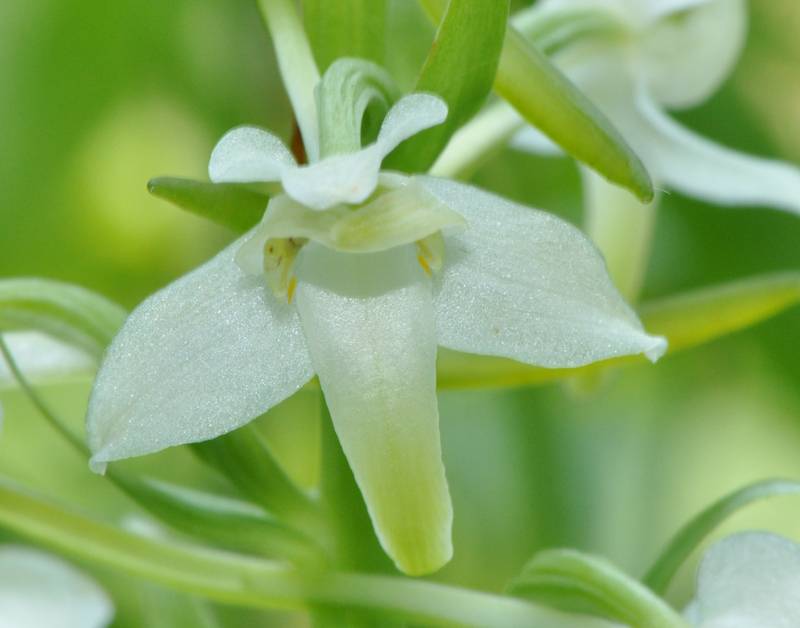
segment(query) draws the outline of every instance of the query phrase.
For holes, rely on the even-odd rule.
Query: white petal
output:
[[[17,365],[24,376],[31,381],[40,382],[67,376],[76,376],[93,374],[97,366],[95,361],[90,355],[75,347],[62,342],[42,333],[33,331],[16,331],[3,334],[4,339]],[[15,386],[15,380],[6,362],[0,356],[0,388]]]
[[[311,210],[295,202],[286,196],[278,196],[271,200],[264,220],[257,230],[260,240],[261,259],[257,257],[258,240],[252,240],[243,246],[236,261],[247,270],[263,263],[263,244],[267,238],[309,238],[335,250],[354,253],[376,252],[419,241],[447,226],[464,225],[462,216],[443,204],[414,180],[406,179],[401,186],[386,190],[368,203],[357,208],[341,207],[322,212]]]
[[[2,546],[0,550],[0,626],[11,628],[101,628],[110,624],[115,613],[110,599],[93,581],[65,562],[45,553],[18,546]]]
[[[431,94],[415,93],[403,97],[394,104],[387,114],[382,124],[376,144],[379,148],[381,153],[381,159],[387,155],[403,141],[424,130],[443,123],[447,117],[448,111],[446,103],[440,98]]]
[[[800,545],[780,536],[763,532],[745,532],[728,537],[718,542],[707,551],[700,566],[696,599],[690,604],[690,611],[700,628],[795,628],[800,625]]]
[[[227,132],[219,141],[212,152],[209,164],[209,176],[212,182],[268,182],[280,180],[282,171],[295,169],[296,165],[292,155],[282,141],[267,131],[252,127],[238,127]]]
[[[133,312],[109,348],[95,383],[89,405],[87,426],[93,466],[99,470],[109,461],[158,451],[166,447],[209,439],[241,426],[298,390],[313,374],[295,309],[277,302],[265,288],[263,278],[246,275],[234,262],[234,255],[249,234],[232,244],[210,261],[147,299]]]
[[[656,100],[667,107],[688,107],[702,103],[715,92],[732,71],[743,47],[746,36],[747,16],[744,0],[714,0],[695,7],[686,13],[674,18],[661,19],[654,27],[643,33],[639,41],[640,50],[641,78],[645,80]],[[676,4],[662,1],[658,4]]]
[[[664,113],[644,94],[640,94],[638,101],[638,121],[633,111],[619,122],[622,131],[642,157],[655,179],[682,193],[712,202],[727,205],[763,205],[800,213],[800,169],[779,161],[760,158],[740,153],[714,143],[681,126]]]
[[[441,179],[423,178],[425,185],[444,202],[467,218],[469,228],[462,233],[445,234],[447,247],[439,292],[434,296],[440,345],[465,352],[508,357],[527,363],[548,367],[574,367],[615,356],[642,353],[656,360],[666,349],[665,339],[646,335],[634,313],[614,288],[599,252],[578,229],[546,213],[516,204],[469,186]]]
[[[319,245],[309,244],[299,258],[297,303],[310,352],[339,438],[362,493],[381,544],[402,571],[416,575],[436,570],[450,559],[452,552],[451,537],[452,511],[441,455],[435,382],[436,340],[430,286],[416,261],[412,247],[400,247],[377,254],[350,254],[333,252]]]
[[[383,156],[376,144],[354,153],[333,155],[311,165],[285,170],[281,179],[285,193],[301,204],[315,210],[324,210],[342,203],[354,204],[363,202],[370,196],[377,186],[380,167]]]
[[[285,192],[296,201],[314,210],[325,210],[342,203],[357,204],[366,200],[374,191],[378,183],[381,162],[400,142],[423,130],[443,122],[447,114],[447,106],[440,98],[431,95],[418,93],[404,96],[389,111],[384,119],[377,142],[355,153],[333,155],[310,165],[284,171],[282,181]]]

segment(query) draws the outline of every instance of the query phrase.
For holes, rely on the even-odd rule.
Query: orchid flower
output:
[[[645,164],[656,186],[722,205],[763,205],[800,213],[800,168],[778,161],[743,154],[717,144],[680,125],[664,111],[692,107],[706,101],[729,76],[744,45],[747,21],[745,0],[545,0],[515,16],[515,26],[534,36],[543,24],[578,24],[574,29],[564,28],[557,32],[569,34],[556,50],[554,60],[611,120]],[[613,278],[626,299],[637,297],[646,261],[656,202],[644,206],[624,191],[584,168],[587,232],[605,255]],[[479,154],[484,154],[493,143],[511,137],[512,147],[537,154],[559,154],[559,149],[533,127],[522,127],[521,118],[506,104],[492,106],[457,134],[432,171],[448,177],[470,168]]]
[[[743,532],[723,539],[710,548],[703,558],[699,571],[696,595],[686,610],[685,617],[694,627],[701,628],[793,628],[800,625],[800,545],[790,540],[774,534],[762,532]]]
[[[230,130],[211,153],[209,176],[215,182],[278,182],[282,191],[271,198],[261,223],[204,265],[147,299],[133,312],[110,347],[96,379],[88,410],[88,432],[94,470],[101,471],[109,461],[155,452],[170,446],[210,439],[242,426],[297,391],[317,374],[341,444],[362,493],[380,543],[402,572],[419,575],[440,568],[451,556],[452,508],[441,455],[435,380],[437,345],[465,352],[502,356],[547,367],[574,367],[615,356],[643,353],[654,360],[665,351],[665,340],[648,335],[608,278],[602,258],[581,231],[547,214],[453,181],[379,171],[382,159],[403,140],[446,119],[447,106],[435,96],[414,93],[399,100],[386,114],[376,142],[354,152],[330,155],[306,165],[297,165],[282,142],[266,131],[249,127]]]
[[[113,605],[104,591],[85,575],[63,561],[43,552],[19,546],[7,545],[0,547],[0,626],[21,628],[102,628],[110,624],[114,614]]]

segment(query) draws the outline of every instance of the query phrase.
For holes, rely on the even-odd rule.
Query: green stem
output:
[[[570,617],[515,599],[420,581],[351,573],[302,574],[284,564],[168,541],[137,536],[68,511],[24,492],[7,481],[0,481],[0,525],[23,537],[69,556],[112,568],[187,593],[202,596],[214,601],[261,609],[275,608],[302,609],[312,606],[348,607],[392,612],[414,621],[440,625],[491,625],[499,628],[525,626],[548,628],[566,628],[575,624]]]
[[[312,162],[319,159],[319,141],[318,118],[315,94],[314,90],[320,78],[310,45],[293,0],[258,0],[258,4],[272,39],[282,79],[288,94],[302,135],[306,153]]]

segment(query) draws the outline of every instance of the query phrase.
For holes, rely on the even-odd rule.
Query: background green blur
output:
[[[0,5],[0,276],[46,276],[82,284],[129,307],[214,254],[232,234],[148,196],[145,182],[157,174],[203,178],[210,149],[226,129],[244,123],[266,126],[287,137],[290,121],[288,103],[277,76],[269,40],[252,0],[114,0],[1,0]],[[800,477],[800,307],[753,329],[651,365],[620,370],[592,395],[576,395],[563,386],[509,391],[442,393],[443,448],[455,507],[455,558],[436,578],[498,592],[537,548],[565,545],[603,554],[638,575],[681,522],[720,495],[760,477]],[[751,0],[751,29],[747,47],[734,75],[707,105],[675,116],[705,135],[744,151],[800,162],[800,5],[796,0]],[[723,209],[671,194],[663,201],[645,291],[645,299],[771,270],[797,269],[800,264],[800,217],[763,208]],[[134,508],[110,489],[48,429],[18,392],[0,392],[7,418],[0,444],[0,470],[100,517],[115,521]],[[540,159],[508,151],[476,175],[478,184],[580,223],[580,193],[578,171],[568,159]],[[313,482],[315,429],[299,398],[266,422],[288,466],[306,483]],[[431,42],[432,30],[410,0],[393,2],[392,71],[408,87]],[[97,572],[113,588],[120,606],[118,625],[169,626],[170,598],[154,587],[136,588],[123,578]],[[790,498],[756,506],[737,516],[722,531],[748,527],[769,528],[800,540],[800,501]],[[185,451],[176,450],[126,464],[145,469],[157,465],[160,474],[215,489],[215,484]],[[81,382],[49,387],[45,396],[79,426],[89,385]],[[687,568],[671,594],[677,602],[688,596],[692,573]],[[144,598],[155,601],[155,612],[138,604]]]

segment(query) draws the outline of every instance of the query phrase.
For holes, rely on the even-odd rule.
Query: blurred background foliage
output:
[[[173,0],[169,2],[58,0],[0,2],[0,276],[42,276],[76,282],[130,306],[211,256],[232,234],[148,196],[145,182],[157,174],[204,178],[209,150],[226,129],[242,123],[260,124],[288,137],[291,121],[268,38],[252,0]],[[769,475],[800,478],[800,309],[796,308],[752,329],[661,362],[616,372],[594,393],[577,395],[563,387],[484,392],[448,392],[441,395],[444,451],[456,512],[454,561],[434,578],[499,591],[537,548],[569,545],[605,555],[633,573],[641,573],[681,522],[721,494]],[[800,5],[794,0],[751,1],[750,37],[737,71],[710,102],[675,116],[707,136],[744,151],[800,162]],[[800,218],[763,208],[724,209],[671,194],[663,200],[645,290],[645,299],[771,270],[797,269],[800,264]],[[0,445],[0,470],[103,518],[117,520],[133,509],[47,428],[18,391],[0,391],[7,419]],[[579,177],[573,162],[505,152],[475,175],[477,184],[581,223]],[[262,421],[287,464],[306,484],[313,481],[316,430],[302,399]],[[404,86],[410,86],[434,33],[412,1],[392,1],[393,29],[387,38],[391,70]],[[123,577],[100,574],[118,596],[120,625],[176,625],[167,609],[155,621],[138,602],[144,594],[168,607],[170,598],[154,588],[130,588]],[[800,503],[791,499],[759,505],[735,517],[725,528],[765,527],[800,539]],[[183,450],[159,453],[158,475],[214,488],[217,481]],[[49,387],[46,398],[80,427],[89,383],[81,382]],[[687,596],[692,573],[686,568],[672,592],[676,602]],[[153,471],[153,457],[125,464]]]

